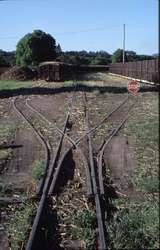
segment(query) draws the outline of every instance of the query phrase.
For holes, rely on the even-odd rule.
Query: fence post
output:
[[[148,81],[149,80],[148,77],[149,73],[148,75],[148,59],[146,62],[146,72],[147,70],[146,75],[146,80]]]
[[[142,62],[144,61],[141,61],[140,66],[140,82],[142,78]]]

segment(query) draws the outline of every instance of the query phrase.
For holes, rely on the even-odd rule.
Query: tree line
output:
[[[91,51],[88,52],[84,50],[82,51],[68,51],[64,52],[61,48],[60,44],[56,45],[56,41],[51,35],[44,32],[40,30],[36,30],[31,33],[26,34],[17,44],[16,51],[11,52],[7,52],[0,49],[0,66],[12,66],[17,65],[22,66],[27,65],[31,66],[35,66],[44,61],[57,61],[62,62],[79,65],[85,64],[88,65],[106,65],[112,63],[122,62],[123,58],[123,49],[118,49],[112,54],[105,51],[99,51],[95,52]],[[128,61],[133,61],[154,59],[158,55],[138,55],[135,51],[131,51],[127,50],[125,53],[125,61],[130,62]]]

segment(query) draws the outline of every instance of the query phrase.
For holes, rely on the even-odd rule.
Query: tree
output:
[[[58,42],[58,45],[56,47],[56,51],[57,55],[61,55],[62,51],[60,44]]]
[[[112,63],[116,63],[124,61],[123,60],[123,50],[122,49],[118,49],[113,53],[112,58]]]
[[[5,67],[10,65],[6,62],[6,61],[3,55],[0,54],[0,67]]]
[[[138,60],[138,54],[137,56],[136,52],[132,51],[126,51],[125,56],[126,54],[126,60],[127,62],[136,61]]]
[[[55,59],[56,57],[56,42],[54,38],[49,34],[47,34],[44,32],[40,30],[36,30],[32,32],[34,33],[29,33],[27,34],[18,42],[16,52],[16,64],[21,66],[26,65],[38,65],[40,62],[45,61],[50,61]]]
[[[148,55],[137,55],[139,61],[140,60],[150,60],[156,58],[154,56]]]
[[[15,51],[9,51],[11,52],[5,51],[4,51],[0,49],[0,57],[3,57],[3,61],[4,59],[5,61],[6,66],[11,66],[15,65]]]

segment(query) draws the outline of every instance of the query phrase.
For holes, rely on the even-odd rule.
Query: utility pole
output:
[[[123,24],[123,63],[125,63],[125,24]]]
[[[158,50],[158,57],[159,61],[158,59],[159,63],[159,67],[160,65],[160,0],[158,0],[158,47],[159,45]]]

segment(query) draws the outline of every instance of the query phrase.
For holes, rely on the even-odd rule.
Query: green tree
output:
[[[56,47],[56,51],[57,55],[61,55],[62,51],[60,44],[58,42],[58,45]]]
[[[0,53],[0,67],[4,67],[9,65],[8,64],[5,59],[4,56],[3,57]]]
[[[113,53],[112,58],[112,63],[116,63],[124,61],[123,60],[123,50],[122,49],[118,49]]]
[[[38,65],[40,62],[54,60],[56,57],[56,42],[54,38],[49,34],[47,34],[44,32],[40,30],[36,30],[32,32],[34,33],[29,33],[27,34],[18,42],[16,52],[16,64],[21,66],[26,65]]]
[[[136,61],[138,60],[138,56],[137,56],[136,52],[132,51],[126,51],[125,56],[126,54],[126,60],[127,62]]]
[[[137,58],[138,56],[138,60],[150,60],[156,58],[156,57],[149,55],[138,55]]]

